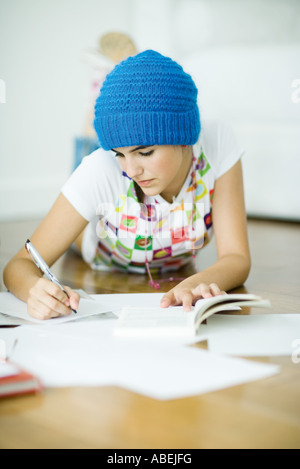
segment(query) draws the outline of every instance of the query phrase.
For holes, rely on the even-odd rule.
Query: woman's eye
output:
[[[148,156],[152,155],[154,151],[155,150],[150,150],[147,152],[139,152],[139,155],[147,157]],[[121,153],[118,153],[116,151],[114,156],[117,158],[122,158],[125,156]]]

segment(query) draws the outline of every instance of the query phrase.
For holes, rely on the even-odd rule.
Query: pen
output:
[[[56,277],[54,275],[47,264],[36,249],[29,239],[25,242],[25,247],[27,251],[30,255],[37,267],[45,274],[47,278],[58,286],[66,295],[69,299],[69,296],[67,292]],[[78,312],[70,307],[69,307],[75,314]]]

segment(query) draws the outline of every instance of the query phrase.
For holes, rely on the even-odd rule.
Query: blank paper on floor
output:
[[[208,319],[206,333],[207,333],[209,350],[219,353],[240,356],[282,356],[291,355],[294,349],[296,340],[300,340],[300,314],[273,314],[251,315],[226,315],[218,314]]]
[[[20,300],[10,293],[8,292],[0,292],[0,312],[3,316],[3,324],[7,323],[33,324],[37,324],[45,326],[54,325],[58,325],[66,322],[73,321],[112,311],[107,304],[103,304],[99,301],[95,301],[91,296],[91,299],[81,298],[79,308],[77,314],[73,313],[67,316],[45,320],[40,320],[30,316],[27,312],[27,307],[26,303]],[[14,321],[9,321],[7,317],[12,317]]]
[[[18,345],[14,351],[13,360],[39,377],[45,386],[51,387],[70,386],[92,386],[115,385],[149,397],[161,400],[175,399],[204,393],[268,377],[278,373],[280,367],[229,357],[223,357],[176,341],[154,340],[135,340],[115,338],[113,332],[116,320],[107,319],[102,321],[62,324],[59,328],[49,327],[23,326],[12,330],[0,329],[0,339],[7,341],[8,345],[18,338]]]

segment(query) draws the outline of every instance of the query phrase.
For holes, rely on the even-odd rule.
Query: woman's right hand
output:
[[[72,313],[72,309],[77,310],[79,305],[80,295],[67,286],[64,287],[69,296],[69,299],[66,295],[56,284],[45,278],[40,278],[29,291],[27,302],[27,310],[30,315],[37,319],[43,320],[68,315]]]

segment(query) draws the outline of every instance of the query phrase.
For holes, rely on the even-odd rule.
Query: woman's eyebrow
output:
[[[131,153],[142,149],[149,148],[149,146],[138,146],[134,148],[129,152]],[[111,150],[115,152],[115,153],[119,153],[122,154],[116,150],[112,148]]]
[[[130,151],[130,153],[143,149],[150,147],[148,146],[139,146],[135,148]]]

